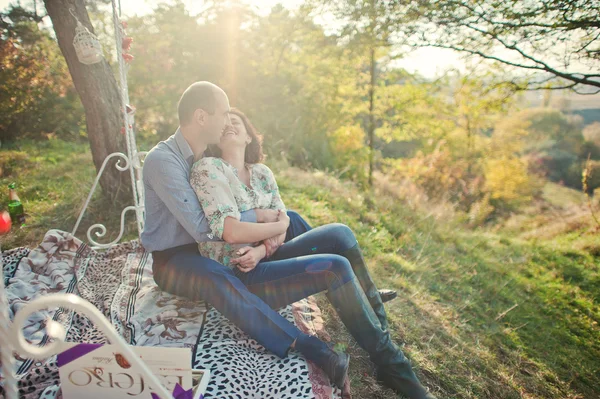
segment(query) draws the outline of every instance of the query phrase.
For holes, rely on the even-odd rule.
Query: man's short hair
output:
[[[192,84],[185,90],[180,99],[178,105],[178,114],[180,126],[188,124],[191,120],[195,111],[198,109],[202,109],[213,116],[216,110],[216,94],[218,86],[206,81],[200,81]]]

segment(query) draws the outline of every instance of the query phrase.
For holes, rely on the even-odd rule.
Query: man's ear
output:
[[[194,111],[194,119],[199,125],[204,126],[204,125],[206,121],[206,112],[202,109],[199,108]]]

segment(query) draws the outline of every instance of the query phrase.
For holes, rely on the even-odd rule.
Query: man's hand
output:
[[[236,265],[240,271],[246,273],[254,269],[259,262],[264,258],[266,254],[266,250],[264,245],[260,245],[256,247],[247,246],[238,250],[237,253],[239,257],[231,260],[231,264]]]
[[[256,218],[258,223],[270,223],[277,222],[278,220],[279,211],[278,210],[270,209],[257,209],[259,208],[255,209],[254,210],[256,214]]]
[[[264,246],[265,244],[266,252],[266,258],[267,258],[271,257],[284,242],[285,241],[286,233],[282,234],[268,239],[263,241]]]

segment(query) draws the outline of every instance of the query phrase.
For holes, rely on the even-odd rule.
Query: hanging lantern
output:
[[[75,32],[76,33],[74,38],[73,43],[78,59],[82,63],[88,65],[100,62],[103,58],[103,54],[101,45],[97,37],[78,21],[77,22],[77,26]]]

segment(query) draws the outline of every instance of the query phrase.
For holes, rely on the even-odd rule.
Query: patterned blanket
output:
[[[294,398],[341,398],[341,391],[331,387],[326,376],[298,353],[292,350],[286,359],[279,359],[245,334],[208,304],[193,302],[180,297],[161,292],[152,279],[152,258],[137,241],[122,243],[104,252],[95,251],[67,233],[51,229],[36,249],[19,248],[4,252],[3,265],[10,317],[27,303],[38,296],[54,293],[73,293],[87,300],[97,307],[130,345],[184,347],[191,349],[193,368],[211,368],[211,380],[205,398]],[[44,328],[47,319],[52,319],[62,324],[67,332],[66,340],[74,342],[104,343],[106,338],[85,316],[60,308],[39,312],[30,317],[24,329],[25,336],[31,342],[44,344],[49,340]],[[61,398],[59,377],[55,357],[42,361],[33,361],[17,357],[17,370],[21,398],[50,399]],[[280,310],[281,314],[304,331],[326,338],[319,309],[310,297]]]

